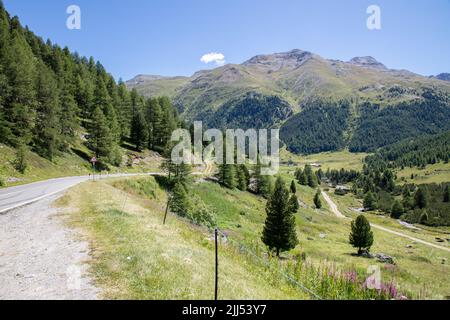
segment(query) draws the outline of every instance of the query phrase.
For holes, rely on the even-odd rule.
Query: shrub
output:
[[[208,206],[198,197],[194,196],[192,200],[192,204],[188,211],[188,218],[194,223],[199,225],[203,225],[209,228],[212,228],[216,226],[216,222],[215,215],[214,211]]]

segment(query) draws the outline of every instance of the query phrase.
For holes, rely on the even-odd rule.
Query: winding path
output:
[[[450,252],[450,248],[445,247],[413,237],[403,233],[386,228],[376,224],[370,223],[373,228],[389,233],[402,237],[409,239],[418,243],[420,243],[431,247],[449,252]],[[347,217],[342,214],[337,207],[337,206],[332,200],[327,193],[322,190],[321,193],[323,197],[328,204],[331,210],[338,218],[345,219],[349,220],[350,218]]]

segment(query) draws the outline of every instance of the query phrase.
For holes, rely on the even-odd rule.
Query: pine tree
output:
[[[292,180],[290,187],[290,189],[291,193],[296,194],[297,190],[296,185],[294,180]]]
[[[371,191],[367,192],[365,196],[363,201],[363,205],[365,210],[375,210],[376,208],[376,201],[374,196]]]
[[[142,151],[141,150],[142,147],[146,146],[148,139],[148,130],[147,123],[144,117],[144,116],[140,110],[135,110],[132,120],[131,125],[130,134],[130,138],[132,142],[135,146],[138,151]]]
[[[402,204],[399,200],[395,200],[392,206],[391,211],[391,217],[395,219],[399,219],[402,214],[403,214],[404,210],[404,208]]]
[[[415,206],[421,209],[426,208],[428,204],[428,200],[427,198],[428,196],[426,191],[423,187],[419,187],[416,192],[414,196]]]
[[[283,181],[280,177],[276,180],[274,192],[268,200],[266,208],[267,217],[265,223],[262,236],[262,240],[270,250],[275,252],[278,257],[280,256],[280,252],[287,251],[294,248],[298,243],[295,225],[295,216],[292,208],[289,204],[289,191],[285,186]]]
[[[318,209],[322,208],[322,204],[320,196],[321,194],[320,189],[318,189],[314,197],[314,203],[317,209]]]
[[[365,250],[369,251],[373,243],[373,233],[371,230],[370,224],[364,215],[359,215],[356,219],[351,222],[351,232],[349,237],[349,241],[352,246],[358,249],[358,255],[362,255],[364,249]]]

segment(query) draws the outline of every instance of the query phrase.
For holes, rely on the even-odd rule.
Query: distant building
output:
[[[350,192],[351,190],[352,189],[344,185],[336,185],[335,189],[336,188],[338,190],[344,191],[346,192]]]

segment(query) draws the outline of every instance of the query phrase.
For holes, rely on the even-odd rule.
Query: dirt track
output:
[[[411,240],[425,245],[431,247],[449,252],[450,252],[450,249],[439,245],[422,240],[415,237],[410,236],[401,232],[396,231],[371,223],[371,227],[386,232],[402,237],[407,238]],[[347,219],[349,219],[341,213],[334,202],[332,200],[324,191],[322,191],[322,195],[329,206],[331,210],[338,218]]]

